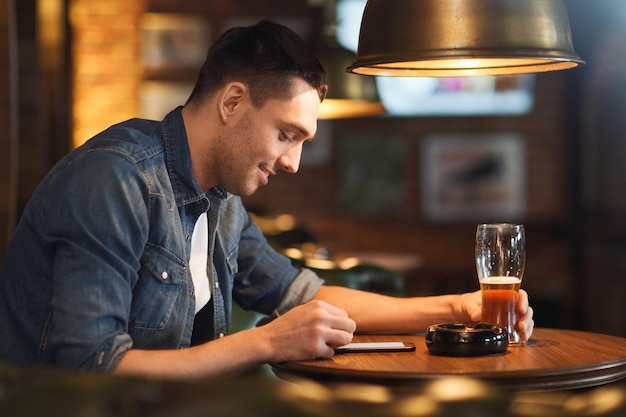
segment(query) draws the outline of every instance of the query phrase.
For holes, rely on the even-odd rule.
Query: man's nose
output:
[[[302,150],[302,144],[298,144],[300,145],[294,147],[280,157],[278,160],[279,165],[282,170],[291,173],[295,173],[298,171]]]

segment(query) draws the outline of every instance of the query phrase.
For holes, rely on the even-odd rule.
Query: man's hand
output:
[[[474,292],[461,294],[458,296],[458,300],[453,307],[456,320],[461,323],[468,324],[478,323],[482,316],[482,300],[481,291],[479,290]]]
[[[455,316],[458,321],[464,323],[477,323],[481,320],[482,312],[482,305],[481,290],[475,292],[459,294],[459,301],[455,308]],[[517,304],[517,310],[518,320],[515,326],[520,335],[521,341],[526,341],[530,339],[534,329],[533,310],[529,305],[529,300],[527,292],[520,288]]]
[[[526,291],[520,288],[518,302],[517,304],[518,320],[516,324],[516,328],[520,335],[521,340],[525,341],[529,340],[533,332],[534,327],[534,323],[533,316],[534,312],[532,308],[529,304],[529,299],[528,295]]]
[[[298,306],[267,324],[257,329],[262,333],[261,337],[269,343],[272,352],[270,362],[277,363],[290,360],[300,360],[333,357],[334,349],[350,342],[356,329],[356,324],[345,311],[322,301],[315,300],[303,305]]]

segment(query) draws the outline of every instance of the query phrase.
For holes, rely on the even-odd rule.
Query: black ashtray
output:
[[[500,354],[506,352],[508,347],[508,333],[507,329],[496,325],[484,323],[478,324],[474,326],[466,326],[462,324],[439,324],[429,326],[426,335],[426,344],[431,354],[446,356],[476,356]]]

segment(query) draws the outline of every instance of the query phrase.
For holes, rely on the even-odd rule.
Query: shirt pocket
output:
[[[131,309],[130,325],[135,329],[152,330],[162,330],[166,328],[172,316],[182,291],[186,288],[188,270],[186,264],[169,252],[161,248],[148,246],[143,256],[138,280],[133,290],[133,297]]]

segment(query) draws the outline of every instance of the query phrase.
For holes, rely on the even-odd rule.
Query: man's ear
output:
[[[231,82],[223,87],[217,103],[219,115],[223,123],[228,123],[233,117],[237,115],[240,108],[245,100],[249,99],[249,91],[246,85],[240,82]]]

